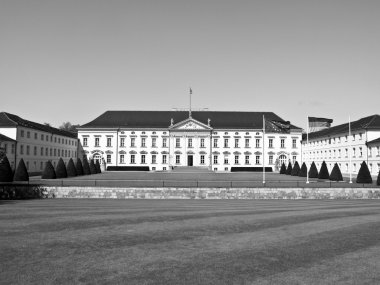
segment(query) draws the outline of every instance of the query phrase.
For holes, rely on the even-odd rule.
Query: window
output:
[[[123,137],[121,138],[120,139],[120,147],[125,147],[125,138]]]
[[[167,138],[163,138],[163,142],[162,140],[163,144],[162,147],[166,148],[167,146]]]
[[[239,156],[237,155],[235,155],[235,159],[234,163],[237,164],[239,164]]]
[[[145,164],[146,162],[146,158],[145,154],[142,154],[141,157],[141,164]]]
[[[87,147],[88,145],[88,138],[86,137],[84,138],[83,139],[83,146]]]
[[[28,162],[27,160],[26,165],[27,170],[29,170],[29,160]]]
[[[44,140],[44,136],[45,135],[41,134],[41,140]]]
[[[131,138],[131,147],[135,147],[135,140],[136,142],[135,138]]]
[[[125,163],[124,158],[124,154],[120,154],[120,163]]]
[[[377,153],[376,157],[377,156],[380,156],[380,147],[378,146],[376,147]]]
[[[56,156],[57,152],[56,148],[55,150],[54,148],[54,156]]]
[[[353,157],[355,157],[356,153],[356,149],[354,147],[353,149]]]
[[[273,155],[269,155],[269,164],[271,164],[272,166],[273,162]]]
[[[37,139],[37,135],[38,137],[37,133],[34,133],[34,139]]]
[[[162,157],[162,164],[166,164],[167,162],[167,155],[164,154]]]
[[[225,157],[224,160],[224,164],[228,164],[228,157]]]
[[[345,152],[345,157],[348,157],[348,149],[346,147]]]
[[[61,151],[62,150],[58,149],[58,157],[62,156],[61,155]]]
[[[218,164],[218,157],[219,156],[215,155],[213,157],[213,164]]]
[[[369,165],[369,170],[371,174],[373,171],[373,165],[371,162]]]
[[[152,147],[156,147],[156,141],[157,139],[156,138],[152,138]]]
[[[154,153],[152,156],[152,164],[156,164],[156,156]]]
[[[192,142],[192,138],[189,138],[188,141],[188,148],[192,148],[193,147]]]
[[[133,154],[131,154],[130,158],[130,162],[131,164],[135,164],[136,163],[135,160],[135,155]]]
[[[280,144],[281,148],[284,148],[285,146],[285,139],[281,139]]]
[[[52,151],[53,151],[51,147],[49,151],[50,156],[52,156]]]
[[[99,147],[99,139],[97,136],[95,139],[95,146],[98,147]]]
[[[54,141],[56,144],[57,140],[57,137],[54,137]]]
[[[269,148],[273,148],[273,140],[271,137],[269,140]]]
[[[205,142],[205,139],[203,138],[201,138],[200,145],[201,148],[204,148],[205,147],[205,143],[204,145]]]
[[[227,148],[228,148],[228,138],[225,138],[224,141],[224,147]]]
[[[21,130],[20,132],[20,136],[23,137],[24,137],[24,130]]]
[[[372,149],[370,146],[368,149],[368,154],[370,158],[372,155]]]
[[[180,164],[180,155],[176,155],[176,164]]]
[[[250,141],[249,138],[246,138],[245,141],[245,147],[248,148],[249,148]]]
[[[296,162],[297,158],[298,157],[294,156],[292,157],[293,161],[293,164]]]
[[[260,164],[260,156],[258,155],[257,154],[256,159],[255,161],[256,165]]]
[[[30,153],[30,147],[28,144],[26,147],[26,155],[29,155]]]
[[[107,163],[111,163],[111,156],[109,153],[107,156],[107,160],[106,161]]]
[[[180,138],[176,138],[176,148],[180,148]]]
[[[298,140],[294,139],[292,141],[292,146],[293,148],[297,148],[297,141]]]
[[[353,172],[357,171],[356,170],[356,163],[354,163],[353,166]]]
[[[214,138],[213,145],[213,147],[217,148],[218,146],[218,139],[216,138]]]
[[[359,140],[362,140],[362,133],[359,133]]]
[[[141,147],[146,147],[146,138],[141,138]]]
[[[260,148],[260,139],[256,139],[256,148]]]
[[[30,138],[30,133],[31,132],[27,131],[27,138]]]
[[[20,154],[23,155],[24,151],[24,146],[22,145],[20,145]]]
[[[111,147],[111,139],[109,136],[107,139],[107,147]]]
[[[352,140],[355,141],[355,134],[352,135]]]
[[[237,138],[235,138],[235,148],[239,148],[239,139]]]
[[[245,158],[245,164],[248,165],[249,163],[249,155],[246,155]]]
[[[363,156],[362,147],[359,147],[359,152],[361,158]]]
[[[43,168],[43,162],[40,162],[40,170],[44,169]]]
[[[202,155],[200,157],[200,162],[201,164],[205,164],[205,157],[206,156]]]

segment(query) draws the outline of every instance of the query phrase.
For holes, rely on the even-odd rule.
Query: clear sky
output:
[[[87,123],[107,110],[170,110],[174,108],[187,108],[189,104],[189,85],[193,90],[193,108],[208,108],[215,111],[271,111],[301,127],[305,127],[307,115],[334,118],[334,124],[347,122],[349,114],[353,120],[380,112],[380,0],[264,0],[260,1],[218,0],[156,0],[152,1],[138,0],[25,0],[0,0],[0,109],[40,123],[48,122],[57,127],[65,120],[77,125]]]

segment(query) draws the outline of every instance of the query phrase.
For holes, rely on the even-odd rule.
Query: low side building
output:
[[[15,157],[16,155],[15,150],[16,142],[15,140],[4,135],[0,133],[0,152],[1,152],[5,153],[12,168],[13,170],[15,163]]]
[[[13,169],[17,167],[19,161],[22,157],[30,174],[37,174],[42,172],[45,166],[45,162],[50,160],[55,167],[60,157],[67,163],[70,158],[76,159],[78,152],[78,140],[76,134],[24,119],[16,115],[5,112],[0,112],[0,134],[13,140],[2,143],[7,145],[7,156]]]
[[[169,170],[175,167],[190,166],[206,167],[215,171],[228,171],[241,170],[245,167],[255,170],[261,171],[264,165],[270,170],[276,170],[282,162],[286,163],[290,160],[294,161],[301,159],[301,146],[302,130],[290,124],[272,112],[235,112],[199,111],[195,112],[177,111],[107,111],[92,121],[78,128],[78,137],[85,153],[88,157],[97,160],[104,166],[123,167],[133,169],[143,168],[155,171]],[[263,115],[265,118],[265,137],[263,137]]]

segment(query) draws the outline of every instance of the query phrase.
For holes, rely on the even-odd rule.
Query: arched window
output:
[[[287,165],[287,157],[286,156],[282,154],[282,155],[279,156],[279,161],[281,166],[284,162],[285,165]]]

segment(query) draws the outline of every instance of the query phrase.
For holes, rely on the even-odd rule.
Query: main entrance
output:
[[[193,155],[188,155],[187,164],[189,166],[193,166]]]

